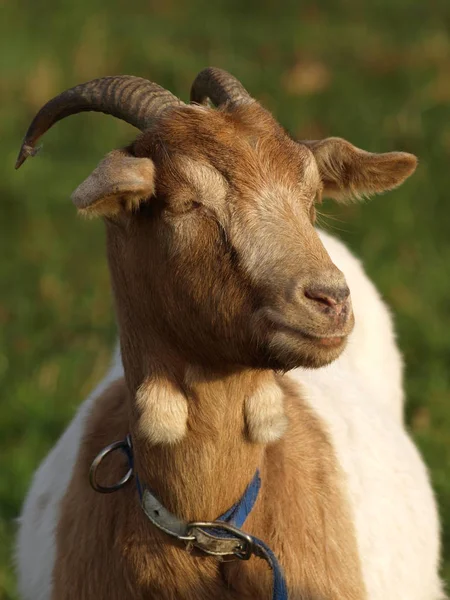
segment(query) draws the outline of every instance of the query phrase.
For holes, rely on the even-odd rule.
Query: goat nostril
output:
[[[312,292],[309,290],[305,290],[305,296],[309,299],[331,307],[332,307],[336,306],[337,302],[331,297],[325,294],[317,292],[317,291]]]
[[[347,286],[336,288],[309,288],[305,289],[304,294],[308,299],[312,300],[324,305],[335,309],[346,301],[349,296],[350,292]]]

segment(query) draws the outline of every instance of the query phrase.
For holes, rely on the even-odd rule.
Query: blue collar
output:
[[[218,557],[233,556],[242,560],[247,560],[253,555],[266,560],[273,572],[273,583],[272,600],[288,600],[287,588],[283,572],[274,553],[263,541],[242,531],[242,527],[255,504],[260,490],[261,481],[258,469],[239,501],[214,521],[193,522],[187,523],[168,511],[148,487],[142,484],[134,470],[133,450],[129,434],[125,440],[112,443],[101,451],[94,460],[90,468],[89,479],[94,490],[101,493],[113,492],[126,485],[134,474],[141,506],[145,514],[152,524],[166,534],[185,544],[187,550],[195,548],[207,554]],[[119,449],[126,454],[130,469],[123,478],[112,486],[107,487],[99,484],[96,476],[99,465],[108,454]]]
[[[226,512],[217,519],[221,521],[231,524],[237,528],[241,528],[244,524],[248,516],[253,508],[258,496],[261,484],[259,470],[257,470],[251,482],[245,491],[241,499]],[[252,552],[267,561],[273,572],[273,585],[272,600],[288,600],[288,596],[286,584],[283,572],[276,557],[270,548],[262,541],[262,540],[250,535],[254,549],[258,547],[258,552]]]
[[[185,523],[165,509],[148,488],[142,486],[136,473],[136,481],[142,509],[153,525],[170,535],[186,543],[187,549],[194,547],[205,553],[219,557],[233,555],[241,559],[246,560],[255,555],[267,561],[273,573],[273,583],[272,600],[288,600],[287,588],[283,572],[274,553],[263,541],[240,530],[254,506],[258,496],[261,484],[258,470],[240,500],[234,504],[231,508],[212,522],[199,522]]]

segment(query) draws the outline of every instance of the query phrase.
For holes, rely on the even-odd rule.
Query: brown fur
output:
[[[365,599],[352,522],[343,490],[344,482],[324,428],[284,377],[274,381],[273,369],[284,371],[299,365],[319,367],[339,356],[354,322],[344,276],[332,263],[314,229],[314,203],[323,193],[338,196],[390,189],[404,180],[416,164],[411,155],[369,155],[340,140],[299,144],[293,141],[257,102],[215,110],[187,105],[169,109],[128,148],[107,158],[76,192],[74,200],[86,212],[102,213],[107,225],[107,247],[118,318],[125,376],[97,401],[88,423],[71,483],[62,505],[58,531],[53,600],[135,599],[270,598],[271,577],[266,565],[258,560],[221,565],[213,558],[190,556],[149,524],[138,505],[136,490],[131,485],[111,496],[99,496],[88,487],[87,475],[90,463],[101,447],[132,433],[137,473],[158,495],[167,508],[185,519],[214,519],[236,501],[259,467],[264,485],[245,529],[269,542],[284,567],[293,600]],[[125,465],[116,456],[104,476],[116,480],[122,475]],[[280,438],[288,419],[286,435],[269,446],[260,443]],[[274,429],[265,436],[261,422]],[[275,391],[281,385],[283,403]]]
[[[313,152],[318,165],[324,188],[324,195],[342,202],[356,199],[395,188],[415,171],[417,164],[417,158],[409,153],[399,152],[393,152],[381,154],[370,153],[357,148],[344,139],[334,137],[318,141],[306,141],[302,142]]]
[[[343,490],[343,478],[323,426],[310,411],[286,377],[278,378],[283,390],[289,423],[288,431],[281,441],[266,447],[249,443],[244,436],[243,404],[246,391],[260,384],[257,378],[274,376],[245,371],[219,380],[201,379],[190,387],[189,434],[176,446],[151,446],[140,436],[135,437],[136,468],[141,479],[155,491],[166,507],[185,519],[213,519],[230,507],[242,494],[257,468],[261,470],[262,488],[256,505],[245,525],[245,530],[263,539],[272,547],[285,571],[291,600],[365,599],[352,522]],[[55,565],[53,600],[179,599],[184,600],[262,599],[271,597],[271,573],[264,561],[254,558],[247,562],[222,564],[213,558],[190,555],[166,536],[159,533],[147,520],[138,504],[138,495],[133,483],[115,494],[102,496],[90,489],[87,476],[90,464],[96,453],[113,440],[123,438],[128,431],[127,390],[124,381],[118,381],[97,400],[88,422],[70,486],[62,504],[57,532],[57,560]],[[100,475],[102,482],[112,483],[123,475],[126,465],[120,455],[114,455]]]

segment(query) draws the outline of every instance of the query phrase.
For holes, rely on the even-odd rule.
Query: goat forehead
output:
[[[255,147],[260,139],[266,138],[278,138],[278,144],[283,137],[289,138],[284,134],[282,129],[270,115],[256,104],[249,107],[241,107],[243,110],[214,110],[210,108],[195,106],[189,106],[177,107],[167,112],[146,135],[158,137],[163,146],[169,151],[181,152],[196,156],[210,156],[219,151],[236,155],[247,152],[250,147]]]
[[[319,172],[314,156],[306,146],[293,142],[273,120],[265,127],[242,122],[238,115],[234,115],[201,107],[186,107],[177,109],[161,121],[156,131],[149,133],[156,144],[154,157],[161,167],[160,174],[170,189],[177,182],[185,184],[199,192],[224,200],[230,187],[245,196],[248,191],[259,193],[261,198],[267,195],[264,190],[271,189],[270,196],[276,195],[276,187],[289,188],[297,197],[314,195],[320,186]],[[284,192],[277,196],[286,198],[291,195]],[[172,184],[167,179],[173,179]]]
[[[147,131],[149,136],[156,136],[165,148],[193,154],[204,153],[221,145],[230,146],[235,135],[238,122],[228,113],[204,107],[192,106],[176,107],[163,115],[153,128]]]
[[[254,195],[262,200],[272,198],[279,204],[284,201],[297,203],[302,200],[311,201],[322,186],[318,167],[314,156],[308,149],[304,152],[302,148],[291,142],[291,147],[278,144],[273,146],[268,152],[266,148],[261,149],[255,170],[249,169],[248,174],[247,185],[253,188]]]
[[[201,199],[205,201],[224,202],[228,197],[238,201],[247,198],[252,204],[256,203],[263,206],[266,210],[276,209],[280,210],[285,202],[296,205],[304,199],[310,201],[317,192],[320,184],[319,172],[314,158],[306,156],[304,164],[295,169],[293,173],[275,169],[264,157],[254,161],[254,165],[248,163],[238,165],[239,174],[228,173],[228,180],[216,166],[199,159],[184,155],[174,157],[173,163],[178,175],[174,180],[189,187]],[[232,188],[233,194],[229,193]]]

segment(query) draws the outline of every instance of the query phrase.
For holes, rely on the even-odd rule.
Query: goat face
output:
[[[112,152],[74,193],[73,200],[82,212],[102,215],[107,222],[109,259],[122,333],[132,334],[134,345],[139,336],[151,335],[164,340],[165,347],[193,362],[237,365],[288,370],[296,366],[321,367],[338,357],[353,326],[351,302],[344,276],[331,261],[314,228],[315,204],[324,194],[338,199],[383,191],[395,187],[414,171],[416,158],[406,153],[369,154],[336,137],[314,142],[295,143],[260,105],[251,99],[239,83],[223,71],[207,70],[208,90],[218,98],[219,110],[183,104],[157,85],[134,78],[108,78],[81,85],[51,101],[40,112],[30,128],[19,159],[21,165],[38,135],[67,112],[67,97],[73,113],[89,108],[118,115],[141,127],[143,134],[125,150]],[[140,88],[150,94],[142,106],[149,108],[155,97],[165,110],[153,108],[152,119],[137,118],[143,111],[135,106]],[[201,73],[193,87],[201,102],[205,80]],[[128,109],[121,107],[129,91]]]
[[[300,365],[317,367],[329,363],[341,353],[354,322],[349,293],[344,276],[331,261],[314,229],[315,203],[323,194],[324,180],[312,149],[289,138],[261,107],[256,104],[227,112],[195,107],[184,107],[171,110],[128,149],[129,156],[151,161],[150,194],[140,202],[138,209],[114,214],[110,231],[110,245],[123,250],[110,252],[113,272],[119,272],[121,284],[116,286],[119,307],[124,305],[139,313],[141,322],[158,320],[158,329],[178,350],[182,349],[192,360],[229,362],[261,367],[288,369]]]
[[[186,347],[189,354],[205,353],[201,360],[214,358],[259,366],[287,369],[297,365],[321,366],[338,356],[353,325],[351,303],[344,276],[331,262],[314,228],[314,203],[323,191],[318,166],[311,150],[292,141],[261,108],[256,105],[228,113],[193,107],[174,109],[129,149],[133,156],[151,158],[155,171],[153,196],[141,203],[138,211],[127,216],[126,236],[131,249],[130,262],[124,269],[133,275],[127,283],[128,289],[144,277],[148,279],[139,286],[152,292],[153,306],[177,347]],[[142,261],[153,265],[146,274],[141,267]]]

